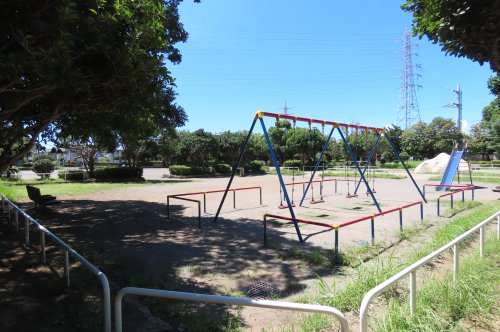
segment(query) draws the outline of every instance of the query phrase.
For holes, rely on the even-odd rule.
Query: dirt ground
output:
[[[217,222],[212,221],[222,197],[221,193],[207,194],[205,214],[202,204],[202,228],[197,228],[198,214],[196,203],[172,199],[170,203],[171,217],[167,218],[167,195],[225,189],[228,177],[178,180],[171,179],[160,185],[114,189],[81,196],[60,197],[63,203],[46,211],[35,211],[29,201],[20,204],[27,212],[60,237],[83,252],[103,260],[101,268],[109,277],[115,290],[128,286],[136,286],[226,295],[247,294],[250,287],[272,290],[272,294],[259,297],[290,299],[310,290],[318,276],[332,276],[331,269],[309,265],[298,259],[287,259],[282,253],[293,250],[333,249],[334,230],[313,225],[299,224],[304,243],[300,244],[294,226],[283,221],[268,223],[267,246],[263,242],[263,214],[268,213],[290,216],[289,209],[279,209],[280,197],[278,178],[272,175],[235,177],[232,188],[260,186],[262,190],[262,206],[259,201],[259,190],[254,189],[229,193]],[[303,185],[295,185],[293,196],[296,205],[294,209],[296,217],[331,224],[337,224],[378,212],[362,184],[359,197],[346,198],[347,192],[353,193],[353,183],[337,182],[337,193],[333,182],[326,182],[323,191],[324,204],[311,204],[307,197],[302,207],[298,207]],[[420,194],[409,180],[375,179],[375,195],[382,210],[387,210],[421,200]],[[249,308],[243,310],[243,319],[249,330],[259,330],[264,327],[277,326],[293,317],[287,314]],[[8,258],[28,255],[10,243],[6,231],[3,227],[0,234],[3,246],[1,255],[0,281],[7,283],[12,281],[12,272],[20,261]],[[370,242],[370,220],[339,229],[340,250]],[[392,242],[399,227],[399,213],[395,212],[375,219],[375,242]],[[22,300],[12,298],[10,302],[6,300],[0,302],[1,331],[22,330],[17,328],[26,317],[6,314],[13,310],[7,306]],[[130,307],[125,315],[125,331],[149,329]],[[404,228],[420,224],[420,206],[404,209]],[[429,203],[424,205],[425,220],[436,220],[436,194],[433,189],[427,192]],[[492,185],[478,184],[481,188],[475,190],[475,199],[481,201],[497,200],[499,196],[491,190]],[[193,306],[176,309],[181,311],[198,310],[206,312],[225,310],[212,307]],[[168,321],[174,330],[183,331],[188,329],[183,320]],[[429,175],[414,175],[420,187],[428,180]],[[161,169],[148,173],[148,177],[161,179]],[[10,296],[15,287],[4,286],[0,292]],[[153,309],[153,315],[165,316],[161,309]],[[203,201],[203,194],[186,197]],[[156,301],[140,299],[142,303],[155,305]],[[35,302],[43,309],[43,296]],[[449,197],[444,202],[443,210],[449,208]],[[154,327],[149,330],[167,330],[169,327]],[[318,199],[319,189],[317,184],[313,195]],[[295,182],[308,180],[301,176],[295,178]],[[287,176],[285,182],[291,182],[293,177]],[[471,199],[469,191],[465,199]],[[166,311],[174,310],[171,305]],[[12,317],[5,321],[3,317]]]

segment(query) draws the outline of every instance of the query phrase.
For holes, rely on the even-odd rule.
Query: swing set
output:
[[[240,164],[257,121],[261,124],[263,132],[280,184],[280,196],[282,195],[286,204],[283,208],[288,208],[290,215],[290,220],[293,222],[299,241],[303,242],[302,236],[294,210],[295,204],[293,198],[295,181],[295,166],[292,170],[292,198],[288,193],[281,171],[279,163],[265,124],[264,118],[268,117],[276,119],[276,124],[285,119],[293,121],[293,126],[294,130],[297,122],[303,122],[308,124],[310,130],[313,123],[322,125],[323,133],[326,126],[331,126],[329,133],[309,179],[300,200],[299,206],[302,206],[309,190],[312,186],[315,175],[322,161],[324,155],[332,136],[336,129],[339,134],[346,150],[360,177],[352,197],[356,194],[362,181],[366,187],[367,193],[371,198],[379,213],[383,213],[374,195],[374,191],[370,185],[365,175],[369,167],[369,163],[372,159],[378,144],[382,136],[386,137],[394,153],[402,164],[412,182],[425,203],[428,203],[400,155],[395,145],[388,135],[384,135],[385,130],[380,128],[349,124],[337,122],[267,112],[262,111],[258,111],[255,116],[249,131],[245,140],[221,201],[214,217],[213,222],[217,222],[217,220],[237,170]],[[345,128],[347,133],[349,129],[370,131],[376,133],[377,137],[367,159],[367,162],[363,169],[361,167],[341,128]],[[323,197],[322,190],[320,190],[320,199],[316,200],[312,197],[313,204],[324,202]],[[324,166],[323,168],[320,183],[321,189],[324,181]]]

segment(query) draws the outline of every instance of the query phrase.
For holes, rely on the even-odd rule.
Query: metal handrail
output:
[[[184,300],[199,302],[204,302],[243,306],[248,306],[272,309],[277,309],[295,311],[310,312],[328,314],[337,318],[341,326],[341,331],[349,331],[348,322],[345,316],[342,312],[335,308],[327,306],[309,304],[264,300],[256,300],[248,298],[243,298],[194,293],[170,291],[164,290],[141,288],[131,287],[127,287],[120,290],[116,296],[115,301],[115,328],[116,332],[122,332],[122,300],[125,295],[134,295]]]
[[[11,201],[4,196],[0,194],[2,201],[2,213],[4,213],[6,201],[8,204],[8,218],[11,219],[11,206],[15,211],[16,231],[18,228],[19,214],[25,217],[25,230],[26,234],[25,241],[29,246],[29,221],[37,227],[40,232],[42,262],[46,264],[45,251],[45,236],[51,238],[57,245],[59,247],[65,251],[64,264],[64,268],[67,286],[69,286],[69,270],[70,268],[68,256],[71,255],[94,274],[97,276],[101,283],[103,291],[104,319],[104,328],[105,332],[111,332],[111,311],[110,288],[108,279],[104,273],[77,252],[71,247],[50,231],[30,216]]]
[[[453,252],[453,280],[456,281],[458,274],[458,262],[459,256],[457,244],[474,233],[479,229],[480,233],[480,256],[484,257],[484,226],[496,217],[497,221],[497,239],[500,238],[500,210],[480,223],[468,231],[457,237],[455,239],[416,262],[367,292],[362,301],[360,308],[360,332],[366,332],[368,327],[367,316],[370,303],[373,298],[381,292],[395,283],[410,273],[410,281],[409,285],[410,293],[410,311],[411,315],[414,315],[416,308],[416,270],[429,262],[447,250],[452,248]]]

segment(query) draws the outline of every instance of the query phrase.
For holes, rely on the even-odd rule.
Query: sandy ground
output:
[[[225,189],[229,178],[170,179],[159,185],[108,190],[87,195],[62,197],[63,203],[47,212],[39,213],[31,209],[31,203],[21,204],[51,230],[70,243],[103,252],[124,262],[112,271],[104,271],[120,287],[130,286],[130,280],[136,280],[139,286],[207,293],[229,294],[240,293],[259,282],[278,290],[281,298],[295,297],[309,287],[318,276],[331,276],[332,271],[324,268],[312,267],[293,259],[283,259],[282,252],[293,247],[299,250],[312,250],[316,248],[334,248],[334,230],[313,225],[300,224],[300,231],[305,243],[300,244],[294,226],[285,222],[268,224],[268,245],[263,245],[263,214],[268,213],[290,216],[289,209],[279,209],[280,199],[278,177],[270,175],[235,177],[231,188],[262,187],[262,206],[260,202],[259,189],[254,189],[229,193],[217,223],[213,222],[215,212],[221,201],[222,193],[207,194],[205,210],[201,204],[202,228],[197,228],[198,212],[196,203],[172,199],[170,203],[171,217],[167,218],[167,195]],[[323,192],[324,204],[310,204],[310,194],[299,208],[302,185],[295,185],[293,196],[296,206],[294,210],[296,217],[331,224],[338,224],[378,212],[362,184],[359,197],[346,198],[347,191],[353,193],[353,183],[348,189],[347,182],[337,182],[337,193],[333,182],[325,182]],[[387,210],[423,200],[410,180],[375,179],[375,196],[382,210]],[[339,234],[341,250],[370,241],[370,221],[366,220],[340,229]],[[399,212],[375,218],[375,241],[393,241],[399,226]],[[287,320],[289,316],[256,309],[245,309],[243,317],[251,330],[268,326],[269,321]],[[403,211],[405,228],[420,223],[420,208],[418,204]],[[425,220],[436,220],[436,194],[433,189],[427,192],[429,203],[424,205]],[[482,201],[498,200],[499,195],[491,190],[492,185],[484,185],[475,191],[475,199]],[[149,179],[162,179],[165,169],[146,169],[144,176]],[[428,182],[429,175],[414,175],[419,187]],[[203,195],[194,195],[187,198],[203,201]],[[318,184],[313,190],[315,198],[319,197]],[[446,198],[443,209],[449,208],[449,198]],[[291,182],[293,177],[287,176],[284,182]],[[307,181],[300,176],[295,181]],[[470,200],[471,193],[467,192],[466,199]]]

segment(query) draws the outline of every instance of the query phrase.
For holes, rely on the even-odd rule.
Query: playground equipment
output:
[[[441,181],[441,186],[436,187],[436,191],[443,191],[447,190],[452,183],[454,178],[458,173],[458,180],[460,184],[459,168],[460,162],[463,156],[466,157],[467,155],[467,144],[463,150],[458,150],[456,146],[452,151]],[[467,159],[468,167],[469,171],[470,183],[472,186],[472,178],[469,160]]]
[[[423,200],[427,203],[423,195],[401,157],[396,147],[388,135],[383,135],[385,130],[380,128],[349,124],[288,115],[259,111],[255,116],[238,158],[219,206],[214,218],[213,222],[217,221],[220,212],[235,175],[236,171],[240,164],[256,123],[259,121],[261,125],[274,166],[275,165],[280,185],[292,219],[299,241],[303,242],[302,236],[300,231],[292,204],[284,181],[281,173],[278,161],[269,136],[264,120],[265,117],[275,118],[278,124],[281,118],[295,122],[304,122],[310,125],[314,123],[326,126],[332,126],[327,139],[323,147],[319,157],[313,170],[299,205],[301,206],[317,171],[329,142],[335,130],[337,130],[347,151],[368,191],[379,213],[382,211],[374,195],[368,182],[365,177],[365,172],[361,170],[360,166],[355,155],[347,141],[341,127],[348,129],[351,128],[372,131],[378,135],[373,150],[375,149],[381,136],[385,136],[394,152],[404,167],[407,173]]]

